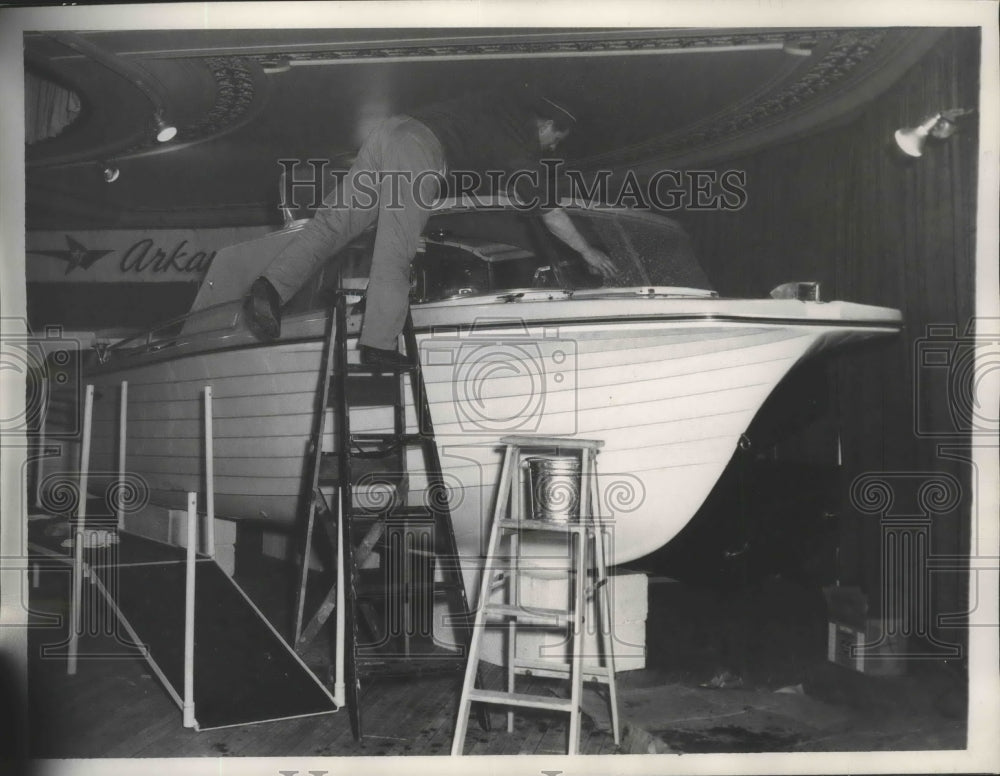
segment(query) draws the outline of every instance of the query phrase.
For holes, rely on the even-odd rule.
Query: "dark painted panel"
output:
[[[198,287],[197,283],[180,282],[120,283],[68,283],[27,283],[26,299],[29,323],[34,330],[41,330],[46,326],[60,325],[69,330],[91,331],[101,329],[144,329],[186,313],[194,299]]]

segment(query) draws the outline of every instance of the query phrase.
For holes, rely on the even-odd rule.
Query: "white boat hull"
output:
[[[436,434],[450,482],[463,483],[462,518],[456,521],[460,547],[476,554],[485,546],[491,500],[499,477],[500,454],[495,427],[504,432],[603,440],[604,445],[598,457],[601,516],[614,522],[613,560],[617,565],[642,556],[672,540],[700,507],[730,459],[741,434],[774,386],[816,343],[819,332],[738,325],[647,323],[630,327],[627,338],[618,330],[581,325],[569,330],[542,355],[543,362],[568,344],[576,345],[561,371],[492,375],[478,386],[450,383],[448,367],[429,366],[424,369]]]
[[[649,553],[670,541],[698,510],[732,456],[740,436],[777,383],[802,357],[834,345],[899,331],[899,312],[883,308],[778,300],[743,301],[660,298],[430,306],[413,308],[425,380],[460,550],[472,561],[483,553],[500,462],[499,437],[512,433],[599,439],[606,443],[599,456],[601,513],[614,521],[613,563],[621,564]],[[243,330],[171,342],[169,347],[130,359],[118,356],[87,378],[97,386],[91,462],[93,472],[117,472],[119,383],[129,381],[126,469],[144,479],[154,503],[181,509],[188,491],[204,491],[203,388],[213,386],[215,514],[236,519],[259,519],[288,528],[297,518],[320,370],[322,319],[305,316],[285,321],[285,341],[255,344]],[[388,428],[389,418],[382,410],[360,410],[351,424],[356,431]],[[412,477],[415,498],[420,498],[420,477]],[[332,431],[324,445],[332,450]]]

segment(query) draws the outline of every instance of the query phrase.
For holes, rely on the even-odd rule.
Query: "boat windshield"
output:
[[[618,267],[619,275],[609,282],[592,273],[580,255],[549,232],[537,215],[508,209],[444,211],[431,216],[411,268],[411,298],[415,304],[469,296],[493,295],[516,289],[547,288],[568,290],[649,287],[674,287],[713,290],[695,257],[688,236],[675,221],[650,214],[616,210],[570,209],[566,210],[580,234],[594,247],[606,253]],[[338,272],[342,271],[346,287],[363,287],[369,274],[374,235],[371,229],[339,253],[289,302],[288,311],[303,311],[323,306],[323,290],[336,286]]]

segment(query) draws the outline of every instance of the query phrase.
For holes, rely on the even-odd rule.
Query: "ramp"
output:
[[[338,710],[331,695],[234,581],[209,557],[199,556],[195,562],[194,695],[195,729],[204,730],[328,713]],[[143,647],[147,661],[178,705],[183,706],[185,602],[185,549],[123,532],[117,544],[84,550],[84,561],[93,581],[127,629],[132,639]],[[37,548],[49,555],[60,554],[73,561],[63,548],[51,547]]]

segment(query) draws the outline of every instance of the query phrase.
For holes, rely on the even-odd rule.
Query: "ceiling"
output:
[[[704,30],[505,30],[473,29],[170,30],[24,34],[26,71],[77,92],[81,106],[79,117],[57,135],[28,145],[26,183],[28,229],[172,227],[205,227],[278,222],[279,159],[330,159],[330,169],[343,169],[374,121],[461,92],[529,83],[575,107],[582,124],[563,148],[569,165],[585,169],[634,169],[640,175],[713,163],[847,121],[898,79],[938,38],[935,29],[866,29]],[[157,143],[152,118],[157,107],[179,130],[169,143]],[[110,161],[121,170],[117,182],[105,184],[100,171]]]

